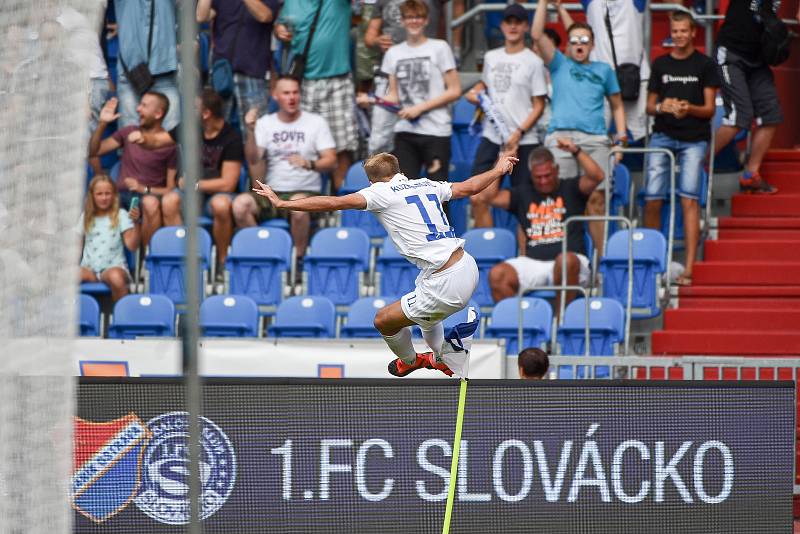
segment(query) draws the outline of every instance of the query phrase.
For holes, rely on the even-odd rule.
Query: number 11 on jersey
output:
[[[426,235],[427,241],[434,241],[446,238],[456,238],[453,227],[449,223],[443,210],[440,202],[436,194],[426,194],[427,199],[435,204],[441,217],[443,224],[449,230],[443,231],[439,231],[436,226],[432,221],[430,216],[423,202],[422,198],[418,195],[412,195],[405,197],[407,204],[414,204],[418,209],[424,222],[431,233]]]

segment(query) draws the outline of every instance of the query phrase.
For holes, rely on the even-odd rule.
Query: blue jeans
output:
[[[229,123],[233,122],[232,112],[235,97],[240,130],[245,132],[244,117],[251,107],[257,107],[259,111],[258,116],[260,117],[268,112],[269,84],[268,80],[261,78],[255,78],[239,73],[234,73],[234,92],[232,96],[224,100],[224,106],[223,115]]]
[[[160,75],[155,78],[153,86],[148,90],[164,94],[169,101],[169,110],[162,123],[163,128],[168,131],[176,127],[180,120],[180,101],[176,73],[168,75]],[[140,98],[133,89],[127,79],[123,70],[121,70],[118,77],[117,88],[120,115],[119,128],[139,124],[139,117],[136,111]]]
[[[679,173],[676,181],[677,189],[676,194],[681,197],[699,201],[701,194],[701,175],[708,145],[707,141],[689,142],[679,141],[661,133],[654,133],[651,137],[648,148],[667,148],[676,156],[676,160],[679,166]],[[646,200],[666,200],[669,186],[670,160],[666,154],[660,153],[647,154],[645,165],[647,170],[646,178],[645,195]]]

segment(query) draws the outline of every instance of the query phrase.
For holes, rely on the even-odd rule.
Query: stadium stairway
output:
[[[800,354],[800,281],[800,150],[776,150],[769,153],[762,168],[762,175],[779,189],[778,194],[770,196],[737,194],[732,198],[731,216],[719,219],[717,240],[706,240],[703,261],[695,265],[692,286],[679,288],[678,308],[666,310],[663,330],[652,333],[652,353],[656,355],[789,356]]]

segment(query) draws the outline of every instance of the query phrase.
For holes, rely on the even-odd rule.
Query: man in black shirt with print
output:
[[[690,14],[683,12],[673,12],[670,17],[670,31],[674,46],[671,52],[656,59],[652,66],[652,73],[648,82],[647,113],[656,116],[649,148],[668,148],[675,156],[681,170],[676,185],[683,212],[686,249],[686,268],[677,283],[684,285],[690,284],[699,236],[699,199],[701,195],[701,175],[710,137],[710,123],[715,111],[715,95],[719,82],[715,65],[712,60],[694,48],[695,22]],[[668,192],[670,161],[666,154],[648,154],[645,193],[645,227],[661,229],[661,209]]]
[[[513,213],[525,231],[526,237],[525,255],[495,265],[489,272],[489,282],[493,297],[496,302],[506,298],[516,296],[520,288],[525,293],[544,285],[558,285],[562,283],[562,262],[561,253],[564,236],[564,223],[569,217],[585,214],[587,199],[604,177],[604,172],[596,162],[568,138],[558,138],[558,148],[573,154],[586,175],[569,179],[560,179],[558,175],[559,170],[552,153],[548,148],[540,147],[531,151],[528,162],[531,178],[530,182],[522,183],[509,190],[499,190],[496,182],[484,192],[491,205]],[[578,222],[569,225],[567,239],[567,264],[566,283],[570,285],[589,285],[591,273],[584,247],[584,223]],[[567,302],[575,298],[575,291],[565,293]],[[558,294],[556,309],[560,309]]]

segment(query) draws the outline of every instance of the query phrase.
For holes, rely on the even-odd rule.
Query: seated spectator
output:
[[[553,86],[552,113],[545,145],[552,150],[558,164],[561,179],[579,175],[578,162],[570,153],[558,148],[558,137],[568,137],[597,163],[604,172],[608,168],[611,144],[607,132],[604,116],[604,101],[609,100],[617,132],[617,144],[627,144],[625,116],[617,78],[612,68],[606,63],[590,61],[589,56],[593,48],[594,34],[591,27],[584,23],[574,23],[567,30],[568,42],[566,56],[557,50],[550,39],[544,35],[546,12],[546,2],[540,2],[537,8],[531,32],[550,71]],[[598,190],[590,200],[588,214],[601,215],[605,213],[605,200],[602,192]],[[590,230],[596,248],[602,253],[603,223],[590,223]]]
[[[525,46],[525,37],[529,29],[528,18],[525,10],[520,4],[510,4],[503,12],[504,16],[500,27],[505,38],[505,47],[492,50],[485,54],[481,80],[466,95],[466,100],[479,106],[479,95],[484,91],[491,100],[504,126],[496,127],[488,118],[484,118],[482,139],[477,151],[471,175],[481,174],[491,168],[502,150],[507,154],[516,156],[525,163],[530,153],[540,142],[534,127],[544,108],[544,98],[547,93],[545,70],[542,60]],[[493,223],[489,206],[481,202],[479,197],[473,197],[471,201],[475,227],[492,227]],[[530,178],[527,164],[515,166],[511,179],[512,186],[529,182]]]
[[[371,8],[371,17],[364,38],[364,44],[368,47],[380,50],[381,57],[391,47],[406,41],[406,33],[399,7],[406,0],[377,0]],[[393,148],[393,133],[397,118],[395,114],[379,106],[373,106],[371,113],[371,132],[368,145],[368,152],[373,155],[382,152],[391,152]],[[429,9],[428,15],[429,21],[425,28],[426,37],[433,38],[437,37],[438,22],[442,6],[441,0],[424,0]],[[388,74],[380,70],[374,77],[375,83],[374,91],[376,96],[386,98],[388,91]],[[365,4],[364,9],[369,6]]]
[[[116,16],[119,48],[118,52],[119,64],[117,86],[117,91],[119,98],[120,128],[138,124],[138,103],[145,93],[139,93],[129,80],[129,73],[141,64],[146,65],[153,78],[153,84],[146,90],[163,94],[169,101],[163,121],[166,130],[170,131],[178,125],[180,117],[180,104],[177,83],[177,39],[176,0],[154,0],[147,2],[140,0],[115,0],[114,5]]]
[[[233,232],[232,200],[238,186],[244,154],[240,133],[223,119],[223,99],[209,87],[202,91],[199,107],[203,138],[201,151],[203,175],[196,184],[205,210],[213,219],[212,233],[217,250],[217,277],[222,274]],[[165,225],[183,225],[181,210],[182,191],[169,191],[162,199],[163,215]],[[178,182],[179,189],[183,190],[183,177]]]
[[[351,16],[351,0],[293,0],[283,4],[279,22],[275,28],[275,34],[278,39],[291,43],[293,54],[302,54],[308,38],[312,21],[319,7],[319,15],[315,32],[312,38],[302,77],[302,97],[301,104],[304,111],[320,115],[328,125],[333,136],[337,158],[332,171],[333,190],[337,191],[343,183],[346,173],[352,162],[352,152],[358,149],[358,140],[353,102],[355,98],[354,84],[350,65],[351,43],[350,38]]]
[[[245,1],[199,0],[196,7],[196,16],[198,24],[212,21],[213,55],[215,59],[223,58],[229,61],[233,70],[233,93],[224,100],[224,113],[220,116],[230,123],[233,119],[232,114],[234,102],[236,103],[239,127],[244,130],[244,113],[254,107],[258,108],[259,115],[267,113],[269,88],[267,78],[271,72],[272,62],[271,43],[272,27],[280,6],[279,0],[253,0]]]
[[[526,348],[519,353],[518,358],[519,379],[538,380],[544,379],[547,374],[549,366],[549,357],[544,351],[538,348]]]
[[[719,82],[714,61],[694,48],[695,22],[690,14],[678,11],[670,15],[670,33],[674,46],[670,53],[656,59],[648,86],[647,113],[655,116],[654,132],[650,140],[649,148],[667,148],[673,152],[680,168],[676,193],[680,198],[684,219],[684,232],[686,244],[686,267],[677,282],[682,285],[690,285],[700,230],[699,199],[701,195],[701,176],[710,137],[711,120],[715,112],[715,95]],[[647,228],[661,229],[661,209],[669,188],[670,160],[665,154],[649,154],[647,158],[645,221]]]
[[[569,138],[558,138],[558,147],[578,159],[580,165],[586,172],[584,176],[561,179],[558,166],[551,151],[543,147],[536,148],[531,152],[528,163],[531,175],[530,182],[518,185],[510,190],[498,190],[496,182],[484,192],[492,206],[504,209],[515,215],[527,238],[524,255],[496,265],[489,271],[489,282],[493,298],[497,302],[505,298],[516,296],[521,288],[523,294],[532,291],[541,286],[562,284],[562,242],[564,238],[564,222],[572,216],[582,215],[585,211],[587,200],[603,178],[603,171],[592,158]],[[582,222],[569,224],[567,239],[566,284],[587,286],[590,281],[590,264],[584,250],[584,227]],[[575,298],[575,291],[566,291],[566,303]],[[558,292],[556,310],[560,310],[561,292]]]
[[[97,127],[90,140],[89,156],[100,156],[122,147],[121,165],[117,185],[120,195],[120,205],[127,208],[133,195],[143,195],[141,199],[141,209],[143,214],[142,229],[142,242],[147,246],[152,235],[162,224],[162,217],[160,197],[175,188],[177,167],[177,147],[174,143],[163,146],[150,147],[147,139],[154,137],[164,137],[167,133],[161,124],[169,109],[169,100],[161,93],[149,91],[143,95],[137,109],[140,118],[138,126],[127,126],[118,130],[108,138],[101,139],[107,126],[121,116],[116,111],[118,103],[117,98],[112,98],[107,101],[100,113]]]
[[[460,97],[460,82],[453,55],[448,43],[442,40],[428,38],[424,33],[428,22],[428,6],[421,0],[407,0],[400,7],[407,41],[389,48],[384,57],[381,69],[389,75],[389,94],[386,100],[399,103],[398,120],[394,128],[394,154],[398,158],[402,174],[411,177],[418,177],[423,166],[428,178],[438,181],[447,181],[451,151],[452,117],[448,105]]]
[[[86,197],[84,211],[81,216],[79,226],[83,239],[83,250],[80,265],[80,282],[105,282],[110,288],[113,302],[115,302],[129,293],[128,285],[132,279],[128,269],[123,247],[134,252],[139,246],[139,230],[134,221],[138,220],[140,213],[138,207],[133,207],[129,212],[120,206],[120,199],[114,181],[108,175],[97,175],[91,180]]]
[[[300,110],[300,85],[297,80],[287,76],[280,76],[272,96],[278,102],[279,111],[258,118],[256,109],[249,110],[245,118],[247,133],[245,152],[253,184],[258,180],[268,185],[283,199],[290,200],[321,194],[322,184],[320,172],[330,172],[336,165],[335,144],[327,123],[320,115]],[[305,212],[289,212],[274,209],[265,197],[250,192],[238,195],[233,202],[233,212],[237,227],[250,227],[268,219],[279,217],[288,218],[296,251],[298,280],[301,274],[303,259],[309,242],[311,223],[310,214]]]

